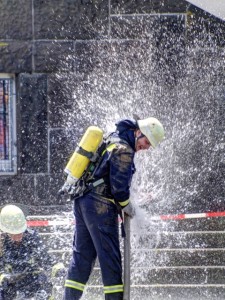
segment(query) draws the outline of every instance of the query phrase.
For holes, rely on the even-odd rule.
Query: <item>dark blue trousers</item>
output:
[[[121,256],[119,243],[118,214],[115,204],[107,200],[103,199],[98,195],[93,193],[91,193],[75,200],[74,208],[75,222],[75,229],[73,245],[73,256],[69,268],[65,286],[64,300],[77,300],[81,298],[84,289],[94,266],[97,255],[99,261],[102,275],[102,279],[104,287],[105,299],[110,300],[123,300],[123,294],[122,271],[121,260]]]

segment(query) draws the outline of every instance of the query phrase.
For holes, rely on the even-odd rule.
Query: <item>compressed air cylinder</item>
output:
[[[90,160],[90,158],[88,158],[89,154],[93,153],[93,154],[97,151],[98,147],[102,141],[103,137],[103,131],[99,128],[95,126],[90,126],[86,131],[72,156],[67,164],[65,170],[64,168],[64,172],[69,175],[68,176],[67,181],[75,182],[80,179],[80,178],[85,170],[89,164]]]

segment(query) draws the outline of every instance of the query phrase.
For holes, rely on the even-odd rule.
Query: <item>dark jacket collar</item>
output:
[[[132,148],[135,152],[135,137],[134,133],[137,128],[138,130],[138,126],[136,122],[132,120],[126,119],[124,120],[122,120],[117,123],[116,124],[116,128],[117,130],[115,134],[116,135],[120,138],[126,141]]]

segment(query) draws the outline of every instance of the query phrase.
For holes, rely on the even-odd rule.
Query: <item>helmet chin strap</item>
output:
[[[135,135],[135,149],[137,144],[137,143],[139,139],[145,137],[145,135],[141,133],[137,138]]]
[[[135,140],[136,142],[141,138],[145,137],[145,135],[141,133],[141,135],[137,137],[135,137]]]

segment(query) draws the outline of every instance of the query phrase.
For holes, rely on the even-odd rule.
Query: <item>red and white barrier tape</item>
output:
[[[201,213],[187,214],[169,215],[154,216],[149,219],[153,220],[175,220],[188,219],[201,218],[205,218],[220,217],[225,216],[225,212],[209,212],[205,213]]]
[[[187,214],[167,215],[154,216],[150,217],[150,220],[160,220],[164,221],[169,220],[178,220],[187,219],[204,218],[221,217],[225,216],[225,212],[209,212],[205,213],[201,213]],[[66,219],[62,220],[28,220],[27,223],[28,227],[40,227],[55,226],[59,226],[74,225],[74,220],[70,219]],[[34,218],[35,216],[31,217]]]
[[[28,220],[27,222],[27,226],[30,227],[39,227],[56,226],[61,226],[72,225],[74,224],[74,220]]]

